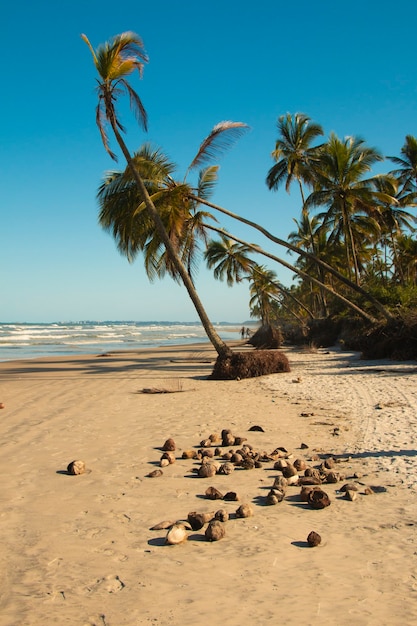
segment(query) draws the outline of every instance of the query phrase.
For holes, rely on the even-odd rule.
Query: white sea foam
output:
[[[38,324],[22,323],[0,324],[0,361],[61,355],[59,356],[87,353],[102,353],[111,350],[135,349],[185,343],[194,343],[208,340],[202,325],[198,323],[164,322],[100,322],[85,322]],[[241,325],[238,321],[236,324],[221,323],[215,324],[216,330],[224,340],[235,340],[240,338],[238,331]]]

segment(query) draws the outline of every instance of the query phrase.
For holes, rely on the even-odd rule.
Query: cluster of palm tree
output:
[[[415,284],[416,280],[412,216],[404,208],[414,205],[417,188],[417,140],[408,136],[399,159],[391,158],[399,168],[387,175],[368,176],[371,167],[383,157],[359,139],[349,138],[341,140],[332,134],[327,142],[314,146],[313,142],[323,134],[321,127],[302,114],[281,116],[278,121],[279,135],[273,155],[275,163],[267,175],[267,186],[276,191],[284,181],[288,192],[294,180],[298,183],[301,201],[301,218],[296,221],[297,229],[284,241],[258,224],[212,203],[210,198],[217,180],[219,166],[213,162],[247,130],[247,125],[240,122],[220,122],[201,143],[183,178],[176,175],[176,167],[159,148],[147,143],[131,154],[123,139],[124,130],[116,111],[117,98],[126,92],[139,122],[146,129],[147,120],[144,105],[126,78],[136,70],[141,74],[147,59],[140,36],[127,31],[94,49],[86,36],[81,36],[89,47],[99,76],[96,119],[105,149],[113,159],[118,160],[109,145],[106,128],[110,126],[127,164],[125,170],[108,172],[98,191],[100,225],[112,233],[120,252],[132,262],[139,253],[143,254],[147,274],[150,280],[168,275],[185,286],[209,338],[221,358],[230,356],[230,350],[218,335],[207,315],[195,288],[195,275],[200,259],[204,258],[216,277],[231,286],[235,282],[248,281],[251,314],[267,325],[278,318],[290,314],[300,320],[329,314],[334,306],[347,307],[368,320],[373,320],[376,311],[388,320],[393,315],[373,294],[366,283],[380,274],[387,280]],[[293,264],[229,233],[219,226],[213,212],[230,217],[260,232],[270,241],[297,255],[297,261]],[[298,284],[289,289],[278,281],[275,271],[252,259],[255,254],[293,270],[299,278]],[[196,182],[190,182],[189,175],[196,172]],[[321,208],[322,212],[312,216],[311,210]]]
[[[417,138],[407,135],[399,157],[388,157],[398,168],[385,174],[372,175],[372,167],[383,160],[382,154],[374,148],[368,147],[362,139],[354,137],[339,138],[333,132],[326,142],[314,144],[318,137],[323,137],[323,129],[305,114],[283,115],[278,120],[279,135],[272,156],[275,162],[269,171],[266,180],[269,189],[276,190],[284,183],[287,193],[295,180],[299,185],[301,199],[301,218],[295,221],[297,229],[289,234],[289,241],[297,247],[310,252],[347,276],[350,280],[390,302],[412,292],[416,301],[417,247],[414,235],[416,217],[407,210],[417,205]],[[322,289],[315,288],[309,281],[302,281],[295,289],[299,297],[308,303],[315,315],[327,314],[329,303]],[[325,274],[320,266],[309,258],[301,257],[295,264],[309,273],[334,286],[334,277]]]

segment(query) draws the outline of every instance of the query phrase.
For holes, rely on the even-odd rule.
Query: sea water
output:
[[[111,351],[124,350],[134,350],[161,346],[207,342],[208,338],[201,324],[197,322],[192,323],[172,322],[136,322],[132,321],[120,322],[111,321],[107,322],[83,321],[84,322],[52,323],[0,323],[0,361],[53,356],[68,356],[80,354],[100,354]],[[240,339],[241,324],[221,322],[214,325],[219,335],[224,341]]]

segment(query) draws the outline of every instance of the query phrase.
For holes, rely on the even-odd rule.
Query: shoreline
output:
[[[0,399],[6,406],[1,412],[0,435],[4,486],[1,497],[2,535],[0,625],[57,623],[85,626],[192,625],[198,618],[234,626],[248,618],[261,625],[278,618],[292,626],[303,620],[312,625],[365,626],[389,623],[414,624],[417,607],[416,527],[415,498],[417,491],[417,392],[413,389],[417,364],[386,361],[362,361],[357,354],[325,349],[312,353],[284,346],[292,372],[238,381],[207,381],[216,353],[206,342],[112,353],[106,357],[88,355],[0,362]],[[324,486],[332,505],[318,512],[298,500],[298,487],[289,487],[284,501],[275,506],[265,506],[265,497],[278,473],[270,464],[248,471],[238,468],[229,476],[195,478],[196,461],[181,458],[183,450],[199,448],[201,440],[227,427],[258,449],[270,452],[279,445],[309,462],[332,455],[347,478],[356,474],[361,490],[356,501],[348,502],[338,491],[341,483]],[[230,512],[225,538],[212,544],[204,540],[204,531],[191,532],[187,542],[174,546],[165,545],[165,531],[150,531],[159,521],[184,519],[190,511],[210,511],[222,508]],[[159,467],[160,448],[169,436],[177,442],[176,463],[164,468],[161,478],[147,478],[149,472]],[[213,502],[203,496],[211,484],[221,491],[238,491],[241,502]],[[80,476],[67,476],[66,465],[74,459],[84,459],[89,472]],[[233,519],[234,510],[243,502],[251,504],[254,514],[248,519]],[[318,548],[306,548],[306,538],[311,529],[323,536]],[[383,490],[368,496],[362,494],[366,484]],[[144,388],[166,389],[171,393],[145,394]],[[248,431],[259,424],[264,432]]]

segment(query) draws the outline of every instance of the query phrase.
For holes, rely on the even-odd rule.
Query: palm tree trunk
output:
[[[195,288],[185,267],[179,258],[170,240],[159,214],[154,205],[149,195],[142,178],[136,168],[129,152],[118,130],[115,120],[112,117],[110,120],[113,131],[120,148],[132,173],[132,175],[143,197],[147,211],[153,220],[157,231],[175,268],[180,276],[199,317],[202,324],[209,339],[219,356],[229,356],[232,352],[231,350],[220,337],[209,319]]]
[[[334,276],[340,281],[347,286],[361,294],[364,298],[373,304],[376,309],[380,312],[387,321],[392,321],[394,318],[379,301],[361,287],[348,279],[342,274],[326,263],[322,260],[304,250],[299,249],[291,244],[273,235],[263,227],[251,221],[208,201],[192,195],[190,195],[190,198],[254,228],[260,232],[270,240],[312,261]],[[326,291],[330,292],[334,295],[337,295],[334,291],[319,281],[316,281],[318,285],[321,285]],[[315,281],[312,277],[308,277],[309,280]],[[225,233],[229,238],[229,233]],[[298,274],[300,270],[295,270]],[[345,301],[349,304],[349,299]]]

